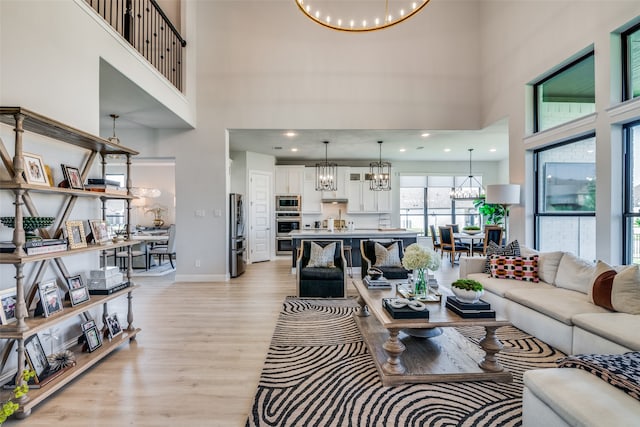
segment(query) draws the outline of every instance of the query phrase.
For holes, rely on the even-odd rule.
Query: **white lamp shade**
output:
[[[497,185],[487,185],[486,190],[486,197],[485,202],[489,204],[495,204],[512,205],[520,203],[520,185],[514,184],[499,184]]]

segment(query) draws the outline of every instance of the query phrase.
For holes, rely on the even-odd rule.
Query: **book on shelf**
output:
[[[119,181],[112,180],[100,178],[88,178],[87,183],[87,185],[107,185],[112,186],[119,187],[120,184]]]
[[[28,255],[38,255],[59,252],[66,251],[68,247],[66,243],[61,243],[63,244],[58,244],[52,245],[26,248],[25,251]]]
[[[364,280],[363,278],[363,283],[369,288],[391,288],[391,284],[390,283],[386,278],[375,279],[375,280],[370,278],[369,276],[365,276]]]
[[[124,282],[116,286],[106,289],[89,289],[89,294],[92,295],[110,295],[113,293],[120,291],[129,287],[130,286],[130,282]]]
[[[27,249],[34,248],[51,246],[62,245],[66,245],[66,239],[32,239],[24,243],[23,248],[26,252]],[[0,242],[0,253],[13,253],[16,246],[10,241]]]

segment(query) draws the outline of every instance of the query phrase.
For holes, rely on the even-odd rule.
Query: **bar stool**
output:
[[[353,277],[352,271],[352,247],[348,245],[344,245],[346,246],[343,246],[343,251],[347,260],[347,265],[349,277]]]

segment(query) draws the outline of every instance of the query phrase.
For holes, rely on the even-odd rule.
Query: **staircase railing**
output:
[[[84,0],[177,88],[182,92],[183,86],[183,69],[182,65],[183,49],[186,45],[186,41],[182,37],[155,0]]]

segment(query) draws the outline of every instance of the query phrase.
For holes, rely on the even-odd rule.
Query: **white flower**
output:
[[[402,265],[408,270],[422,269],[426,268],[433,271],[437,270],[440,265],[440,259],[432,249],[418,245],[416,242],[406,247],[402,261]]]

